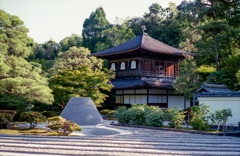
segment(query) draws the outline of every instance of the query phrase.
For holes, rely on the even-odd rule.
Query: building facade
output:
[[[183,109],[190,106],[190,102],[185,100],[183,96],[176,95],[172,86],[175,81],[178,74],[178,65],[179,61],[183,60],[186,55],[194,56],[194,53],[187,53],[167,45],[159,41],[151,38],[148,34],[144,33],[128,41],[113,48],[98,53],[92,54],[95,56],[100,58],[107,59],[109,64],[109,68],[115,71],[116,77],[112,82],[114,86],[115,98],[115,106],[125,106],[129,107],[133,104],[142,104],[155,105],[161,108],[171,108],[174,106],[178,106]]]

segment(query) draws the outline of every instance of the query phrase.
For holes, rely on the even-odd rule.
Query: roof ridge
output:
[[[227,89],[227,86],[224,84],[209,84],[203,83],[202,86],[204,88],[220,88]]]

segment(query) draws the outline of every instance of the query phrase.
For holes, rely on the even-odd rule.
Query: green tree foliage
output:
[[[76,34],[72,34],[71,36],[67,37],[60,41],[60,44],[62,48],[62,51],[66,51],[70,49],[69,48],[74,46],[78,47],[82,47],[82,41],[83,43],[82,38],[81,36]]]
[[[168,123],[169,121],[168,126],[172,128],[178,128],[182,126],[180,125],[184,123],[184,120],[185,116],[183,111],[179,111],[181,110],[179,107],[175,106],[174,105],[173,109],[167,109],[163,112],[167,113],[165,115],[167,119]]]
[[[142,33],[142,26],[144,23],[144,19],[139,17],[133,17],[133,18],[126,21],[126,25],[127,27],[132,29],[134,34],[136,35],[134,36],[137,36]]]
[[[103,37],[102,39],[101,33],[102,31],[107,29],[110,27],[110,23],[109,22],[106,18],[106,15],[102,7],[100,7],[96,9],[95,12],[92,12],[89,18],[85,19],[83,26],[82,34],[83,40],[83,46],[89,49],[90,49],[91,52],[96,52],[95,49],[95,44],[98,42],[103,42],[105,41]]]
[[[38,112],[24,112],[22,113],[21,113],[20,117],[20,121],[27,121],[30,125],[30,127],[28,128],[32,129],[36,127],[38,125],[36,124],[45,123],[47,120],[47,118],[40,113]]]
[[[200,66],[198,69],[197,67],[197,71],[202,79],[202,81],[205,81],[203,82],[207,81],[208,77],[211,73],[216,72],[216,68],[206,65],[204,65]]]
[[[228,121],[231,116],[232,118],[232,112],[230,108],[222,108],[224,109],[219,109],[215,111],[216,112],[210,114],[211,118],[211,119],[213,122],[214,123],[218,125],[217,131],[219,131],[220,126],[224,127],[223,128],[223,134],[225,137],[226,133],[226,127],[227,121]]]
[[[131,28],[127,28],[125,24],[120,25],[122,26],[119,25],[112,27],[101,32],[102,36],[106,39],[105,42],[98,42],[96,45],[95,51],[98,52],[114,47],[131,39],[135,37],[135,36]]]
[[[219,71],[211,73],[208,78],[207,83],[212,84],[225,84],[227,85],[229,89],[233,89],[236,88],[237,80],[236,75],[233,74],[227,71],[226,71],[222,70],[224,71]]]
[[[185,39],[183,34],[183,30],[187,27],[187,23],[185,18],[181,16],[180,15],[178,10],[175,4],[173,3],[169,3],[169,7],[167,8],[162,8],[162,6],[156,3],[153,3],[149,8],[149,12],[145,13],[143,18],[137,17],[135,17],[127,21],[126,24],[128,27],[132,29],[136,36],[142,33],[142,26],[143,24],[147,28],[146,32],[152,37],[162,42],[174,47],[178,48],[181,41]]]
[[[66,69],[73,70],[75,70],[82,66],[89,66],[91,69],[96,70],[100,70],[102,69],[103,61],[102,59],[97,59],[96,57],[92,56],[89,50],[83,47],[78,48],[75,46],[73,47],[71,47],[68,51],[62,52],[59,53],[58,57],[55,61],[53,67],[50,71],[50,73],[52,73],[54,75],[58,74],[59,71],[62,71]]]
[[[43,44],[40,44],[36,43],[33,47],[33,51],[32,55],[30,55],[29,59],[33,60],[36,59],[54,60],[57,56],[58,54],[61,50],[61,46],[57,43],[51,39],[51,40],[48,41]]]
[[[111,71],[103,68],[103,60],[97,58],[91,55],[89,50],[85,48],[81,47],[79,48],[75,47],[71,47],[68,51],[60,53],[54,64],[53,69],[49,72],[52,72],[54,76],[50,80],[50,86],[54,91],[55,99],[55,103],[63,108],[71,97],[91,97],[95,104],[99,106],[108,95],[102,94],[100,90],[110,91],[111,87],[110,79],[114,77]]]
[[[62,47],[61,46],[61,45],[57,43],[51,39],[51,40],[48,41],[42,44],[35,43],[33,46],[33,53],[29,56],[28,60],[30,60],[34,62],[38,63],[42,65],[42,70],[45,72],[52,67],[54,59],[58,56],[58,53],[61,52]]]
[[[147,31],[149,35],[158,40],[171,46],[178,48],[179,43],[182,39],[182,32],[183,27],[185,27],[181,20],[178,17],[178,11],[175,4],[173,3],[169,3],[169,7],[164,9],[159,4],[155,3],[148,8],[150,12],[144,15],[144,24],[147,28]]]
[[[214,64],[219,71],[224,65],[223,60],[227,57],[232,54],[232,48],[235,48],[237,45],[235,41],[238,40],[240,31],[239,26],[236,27],[235,23],[232,22],[232,19],[238,20],[239,17],[236,17],[236,12],[239,12],[239,9],[236,9],[236,5],[240,6],[239,2],[232,1],[228,0],[213,0],[209,1],[197,0],[194,3],[196,8],[198,11],[198,16],[197,20],[199,24],[198,28],[198,32],[201,33],[202,39],[195,45],[200,49],[198,50],[199,56],[199,61],[203,64]]]
[[[0,129],[6,129],[4,128],[9,129],[11,128],[10,122],[13,120],[14,116],[18,113],[16,111],[10,110],[0,110]]]
[[[174,88],[176,93],[184,95],[186,99],[190,99],[192,96],[192,92],[199,88],[201,84],[200,78],[198,73],[197,70],[196,63],[192,60],[188,60],[186,59],[179,63],[179,75],[176,79],[176,81],[173,85]]]
[[[24,26],[24,22],[20,20],[17,16],[11,15],[2,10],[0,10],[0,49],[1,55],[5,56],[8,55],[14,55],[14,56],[26,58],[27,57],[32,53],[32,49],[33,41],[30,37],[27,36],[28,29],[25,27]]]
[[[26,58],[30,55],[32,51],[32,47],[31,47],[33,43],[32,39],[27,36],[28,29],[23,26],[23,22],[16,16],[10,15],[2,10],[0,10],[0,38],[1,42],[0,51],[0,91],[4,96],[9,95],[15,95],[11,97],[18,97],[24,98],[25,101],[38,101],[43,103],[50,104],[53,102],[53,95],[51,94],[52,90],[48,87],[48,83],[46,78],[45,78],[40,75],[42,71],[41,69],[41,65],[37,63],[32,62],[28,62],[25,58]]]
[[[191,113],[192,117],[190,121],[190,125],[193,126],[193,129],[202,130],[206,130],[208,127],[208,121],[209,115],[208,117],[209,110],[207,109],[211,106],[205,106],[207,105],[200,104],[199,106],[195,106],[191,107]]]
[[[110,79],[114,77],[109,73],[110,71],[93,70],[88,66],[82,66],[77,69],[73,70],[66,70],[61,72],[57,75],[53,76],[50,80],[50,87],[54,90],[55,98],[55,103],[56,103],[63,108],[64,108],[66,104],[72,96],[73,97],[91,97],[91,98],[95,104],[99,107],[101,103],[103,103],[107,95],[100,92],[102,91],[99,90],[104,90],[108,91],[112,88],[112,84],[110,83]]]

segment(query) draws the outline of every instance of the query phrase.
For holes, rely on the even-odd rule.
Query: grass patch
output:
[[[105,118],[105,120],[117,120],[117,118]]]
[[[45,129],[40,129],[34,128],[36,129],[25,128],[19,127],[16,125],[12,125],[11,123],[12,128],[10,129],[0,129],[0,134],[4,134],[17,135],[35,135],[50,136],[58,136],[58,133],[53,131],[49,131]]]

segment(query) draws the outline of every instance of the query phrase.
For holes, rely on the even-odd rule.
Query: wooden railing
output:
[[[136,76],[146,76],[161,77],[177,77],[178,75],[178,73],[171,73],[163,72],[149,71],[137,70],[139,69],[135,70],[129,70],[117,71],[116,73],[116,77],[121,77]]]

